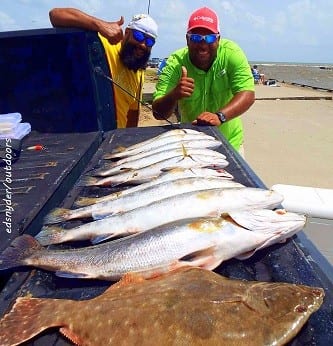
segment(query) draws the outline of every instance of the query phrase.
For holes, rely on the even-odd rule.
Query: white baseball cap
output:
[[[126,28],[138,30],[156,39],[158,35],[158,27],[156,23],[149,15],[145,14],[138,14],[133,16],[133,17]]]

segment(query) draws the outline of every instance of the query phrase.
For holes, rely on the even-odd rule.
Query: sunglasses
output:
[[[133,37],[137,42],[141,43],[145,41],[145,43],[147,47],[151,47],[155,44],[155,40],[153,37],[147,36],[142,32],[137,30],[133,30],[132,28],[132,33]]]
[[[199,43],[203,41],[204,41],[208,44],[212,44],[212,43],[216,42],[216,41],[220,35],[218,34],[210,34],[206,35],[194,34],[189,34],[188,32],[187,36],[191,42],[195,43]]]

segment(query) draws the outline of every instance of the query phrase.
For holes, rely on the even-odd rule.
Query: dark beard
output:
[[[133,53],[136,47],[135,45],[128,42],[128,41],[123,43],[122,47],[121,47],[119,55],[122,62],[127,68],[136,72],[137,70],[141,69],[145,69],[150,56],[150,52],[146,52],[141,58],[138,58],[134,57],[134,53]]]

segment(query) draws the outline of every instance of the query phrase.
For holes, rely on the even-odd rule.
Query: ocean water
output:
[[[251,66],[257,65],[260,72],[265,74],[265,79],[275,79],[280,82],[293,83],[323,89],[333,90],[333,64],[317,64],[295,63],[288,63],[278,62],[274,63],[270,62],[250,62]]]

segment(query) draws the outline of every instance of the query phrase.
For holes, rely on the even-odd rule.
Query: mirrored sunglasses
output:
[[[216,42],[216,41],[220,35],[218,34],[207,34],[209,35],[192,34],[188,33],[187,36],[191,42],[195,43],[199,43],[203,41],[204,41],[208,44],[212,44],[212,43]]]
[[[147,47],[152,47],[155,43],[155,39],[153,37],[147,36],[142,32],[137,30],[132,30],[132,33],[133,37],[137,42],[142,43],[144,40]]]

